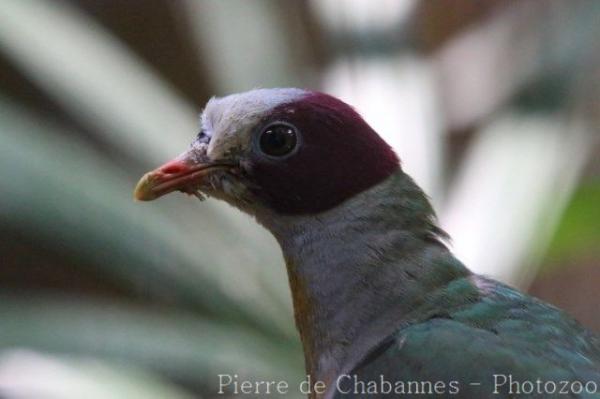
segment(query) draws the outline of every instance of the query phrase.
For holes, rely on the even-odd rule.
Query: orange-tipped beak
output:
[[[194,193],[202,184],[207,176],[215,169],[231,167],[231,165],[213,163],[197,164],[190,165],[183,160],[176,159],[167,163],[160,167],[144,175],[137,184],[134,193],[134,198],[141,201],[151,201],[176,190],[189,193]]]

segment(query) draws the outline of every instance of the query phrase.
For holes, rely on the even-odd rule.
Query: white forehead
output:
[[[294,101],[306,95],[307,91],[295,88],[276,88],[272,89],[257,89],[241,93],[234,94],[219,98],[214,97],[209,100],[201,116],[201,120],[202,128],[209,133],[213,133],[217,130],[233,123],[244,123],[249,120],[255,120],[262,117],[274,108],[282,104]]]
[[[211,141],[208,150],[209,155],[220,156],[229,148],[247,143],[251,128],[263,117],[276,107],[283,104],[295,101],[309,94],[305,90],[294,88],[275,88],[273,89],[256,89],[246,92],[234,94],[219,98],[214,97],[209,100],[201,116],[201,127],[207,135],[211,136]]]

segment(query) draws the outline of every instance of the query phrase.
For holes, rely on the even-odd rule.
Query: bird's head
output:
[[[259,89],[209,100],[202,114],[200,131],[188,150],[172,161],[145,175],[136,186],[135,197],[139,200],[153,200],[175,190],[199,196],[206,195],[221,199],[251,214],[257,215],[264,211],[285,215],[316,214],[333,208],[355,195],[377,184],[399,169],[399,161],[392,149],[359,115],[352,107],[333,97],[322,93],[290,88],[286,89]]]

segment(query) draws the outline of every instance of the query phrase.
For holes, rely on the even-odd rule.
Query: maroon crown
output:
[[[332,208],[349,198],[379,183],[399,169],[399,159],[391,148],[362,118],[352,107],[338,99],[324,93],[314,92],[299,100],[276,107],[263,123],[282,121],[290,123],[300,131],[301,143],[297,152],[286,159],[272,161],[254,155],[250,161],[249,177],[259,186],[255,193],[273,209],[284,214],[307,214],[321,212]]]

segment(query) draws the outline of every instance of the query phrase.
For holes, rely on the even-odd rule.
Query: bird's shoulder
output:
[[[454,290],[464,290],[467,283],[458,281],[446,289],[432,296],[426,305],[417,312],[426,316],[400,328],[377,345],[349,374],[361,380],[368,381],[384,378],[393,381],[449,384],[456,380],[461,389],[457,397],[487,397],[484,392],[490,393],[490,397],[509,397],[508,391],[492,396],[495,379],[511,376],[515,381],[530,381],[535,384],[538,378],[544,381],[592,381],[597,385],[600,398],[600,341],[571,317],[559,309],[507,286],[475,275],[479,282],[478,296],[447,306]],[[559,397],[588,397],[572,393]],[[552,397],[546,394],[538,397]]]

